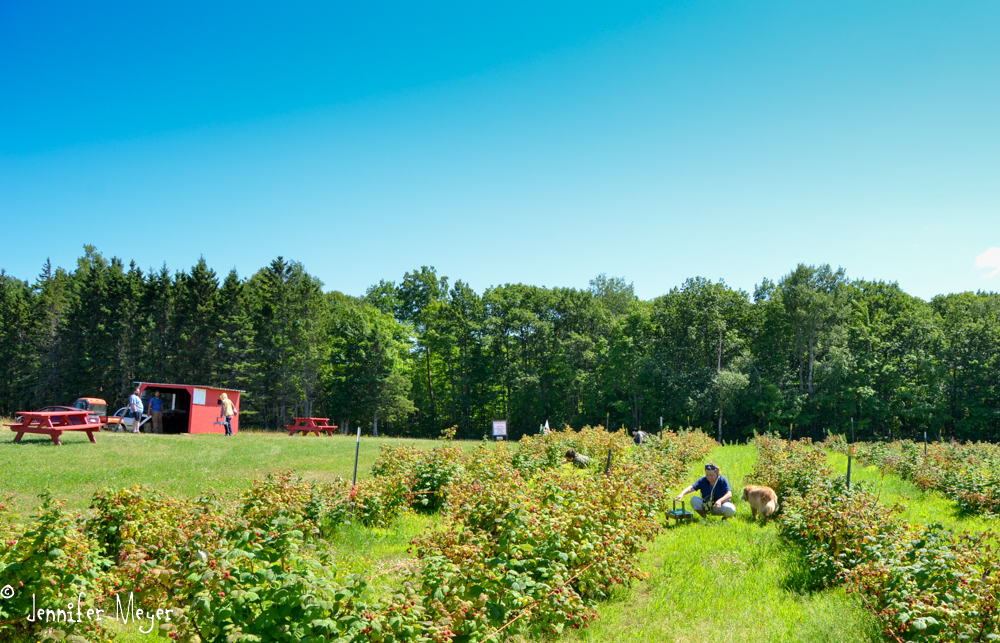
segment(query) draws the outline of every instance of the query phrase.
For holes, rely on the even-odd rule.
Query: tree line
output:
[[[334,418],[340,425],[409,436],[435,436],[453,426],[461,438],[482,438],[493,419],[508,419],[512,437],[537,430],[541,423],[641,428],[699,426],[728,441],[771,429],[816,438],[855,427],[859,437],[947,437],[994,440],[1000,438],[1000,294],[987,292],[940,295],[928,302],[903,292],[896,283],[848,279],[843,269],[800,265],[776,282],[765,279],[750,293],[697,277],[652,300],[639,300],[625,279],[597,276],[586,290],[505,284],[478,293],[462,280],[452,282],[428,266],[406,273],[399,282],[381,281],[359,297],[328,290],[299,263],[279,257],[247,279],[232,271],[221,277],[202,260],[187,271],[145,271],[87,247],[72,271],[45,264],[33,283],[0,272],[0,414],[51,404],[67,404],[79,396],[103,397],[115,406],[123,403],[134,380],[202,384],[243,390],[242,425],[275,430],[301,414]]]

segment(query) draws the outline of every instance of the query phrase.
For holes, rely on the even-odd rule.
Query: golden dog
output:
[[[750,504],[752,513],[753,520],[756,520],[758,511],[759,511],[762,517],[762,524],[766,524],[767,520],[777,512],[778,508],[777,496],[771,487],[748,485],[743,488],[743,500]]]

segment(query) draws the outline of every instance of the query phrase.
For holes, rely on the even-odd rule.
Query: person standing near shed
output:
[[[221,413],[224,418],[225,434],[227,436],[232,436],[232,428],[231,423],[232,419],[235,414],[235,409],[233,403],[228,398],[227,394],[224,392],[220,394]]]
[[[153,433],[159,434],[163,434],[163,402],[159,391],[155,391],[154,395],[149,401],[149,410],[151,418],[152,428]]]
[[[136,388],[130,397],[129,402],[129,409],[132,415],[133,420],[132,427],[132,433],[136,434],[140,432],[140,427],[144,406],[140,394],[140,389]]]

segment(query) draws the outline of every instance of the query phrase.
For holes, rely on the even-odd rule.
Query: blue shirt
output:
[[[150,412],[158,412],[162,411],[162,405],[163,401],[162,398],[152,397],[149,401],[149,408]]]
[[[141,399],[138,395],[132,394],[129,400],[129,408],[134,412],[143,413],[143,404]]]
[[[728,481],[725,477],[720,475],[716,481],[714,492],[712,490],[712,484],[708,481],[707,477],[702,477],[695,483],[692,486],[695,490],[700,492],[703,500],[708,503],[712,503],[722,497],[731,490]]]

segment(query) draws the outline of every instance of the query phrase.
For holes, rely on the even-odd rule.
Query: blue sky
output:
[[[220,273],[234,267],[246,277],[278,255],[300,261],[330,288],[360,295],[369,285],[427,264],[478,289],[507,282],[583,287],[599,272],[625,277],[648,299],[697,274],[749,290],[764,277],[779,278],[800,262],[843,265],[851,277],[891,280],[925,299],[942,292],[1000,288],[1000,2],[667,3],[214,3],[72,3],[0,1],[0,269],[32,279],[48,256],[57,265],[72,266],[86,243],[144,267],[188,268],[202,255]]]

